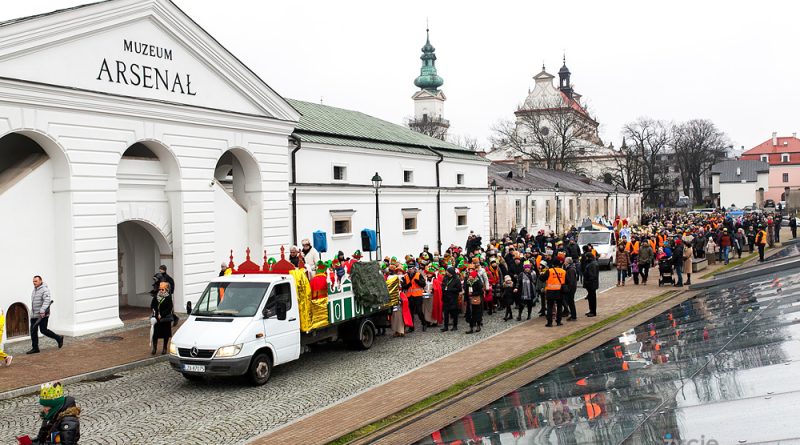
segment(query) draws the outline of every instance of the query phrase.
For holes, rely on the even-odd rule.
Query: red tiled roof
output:
[[[749,155],[772,154],[800,152],[800,139],[793,137],[777,137],[777,145],[773,146],[773,142],[771,138],[760,144],[742,153],[742,157]]]
[[[575,100],[570,99],[564,92],[560,92],[560,93],[565,104],[571,106],[575,111],[588,118],[591,119],[591,118],[582,106]]]

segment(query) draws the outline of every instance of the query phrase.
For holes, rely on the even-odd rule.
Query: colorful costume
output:
[[[325,264],[320,260],[317,264],[317,268],[315,276],[310,280],[311,298],[313,300],[321,298],[327,298],[328,294],[328,285],[325,272],[326,268]]]

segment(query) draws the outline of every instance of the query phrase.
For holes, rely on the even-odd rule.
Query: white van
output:
[[[370,349],[377,334],[381,334],[388,325],[388,316],[392,308],[388,305],[375,308],[363,308],[354,298],[349,281],[345,281],[342,286],[329,288],[328,305],[328,324],[302,333],[295,279],[291,274],[260,274],[221,276],[209,283],[196,305],[192,309],[191,302],[187,303],[188,318],[171,339],[169,360],[173,368],[189,380],[196,380],[208,376],[245,376],[254,385],[263,385],[269,379],[273,367],[296,360],[313,343],[343,339],[357,349]]]
[[[578,233],[577,242],[581,250],[586,244],[591,244],[597,253],[597,258],[598,266],[605,266],[610,268],[614,263],[614,255],[616,251],[614,241],[614,232],[607,229],[599,230],[583,230]]]

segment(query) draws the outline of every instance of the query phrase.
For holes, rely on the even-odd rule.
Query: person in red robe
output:
[[[324,262],[318,261],[316,268],[316,274],[310,281],[309,285],[311,292],[311,299],[327,298],[328,294],[328,287],[326,273],[326,266]]]
[[[413,327],[414,325],[409,306],[409,302],[406,293],[401,290],[400,293],[401,308],[403,317],[403,320],[406,327]],[[398,269],[398,276],[402,277],[405,275],[405,271],[402,269]]]
[[[435,321],[440,325],[443,323],[443,315],[442,292],[442,287],[443,281],[445,274],[444,269],[440,268],[436,276],[433,281],[433,303],[432,314]]]
[[[352,270],[353,264],[359,262],[362,257],[361,251],[360,250],[356,250],[353,254],[350,259],[345,262],[345,268],[348,276],[350,276],[352,272]]]

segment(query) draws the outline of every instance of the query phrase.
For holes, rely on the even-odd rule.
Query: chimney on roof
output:
[[[522,157],[521,155],[517,155],[515,156],[514,157],[514,163],[519,166],[521,163]]]
[[[792,133],[792,138],[797,138],[797,133],[795,132]]]
[[[528,160],[523,160],[521,166],[521,177],[524,179],[529,170],[530,165],[530,161]]]
[[[773,132],[772,135],[772,144],[773,146],[777,146],[778,145],[777,132]]]

